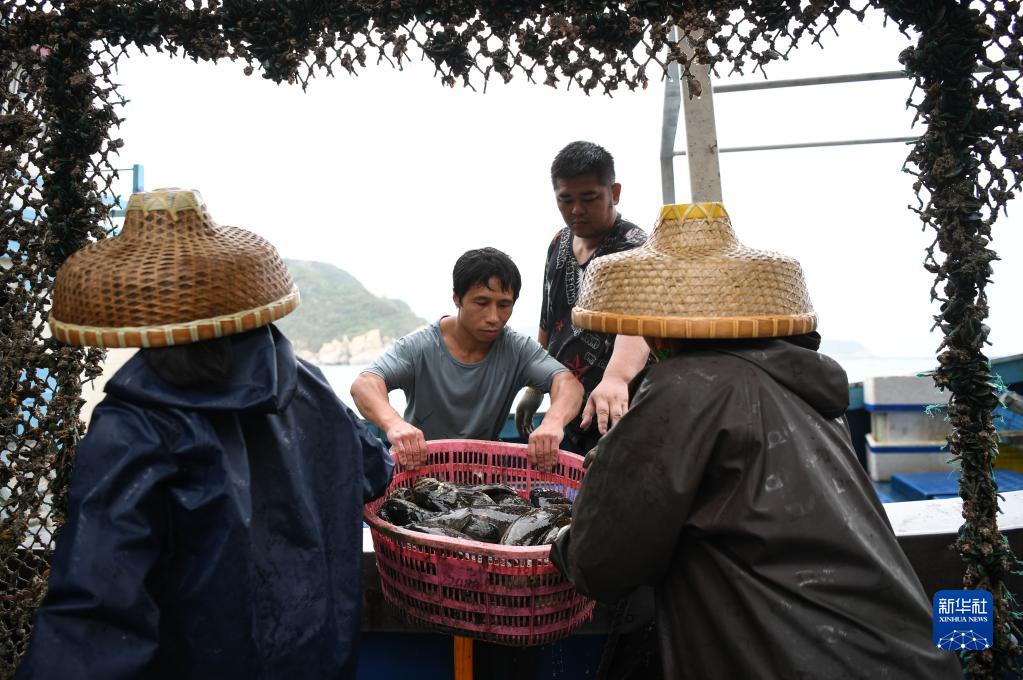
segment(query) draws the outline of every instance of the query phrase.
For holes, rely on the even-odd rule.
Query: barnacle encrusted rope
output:
[[[400,69],[413,56],[430,61],[443,85],[485,86],[493,75],[610,94],[659,81],[670,59],[682,64],[683,77],[690,77],[681,42],[696,34],[695,59],[724,73],[756,71],[787,54],[798,43],[820,43],[842,14],[861,18],[870,8],[881,9],[904,31],[921,33],[917,46],[903,54],[903,64],[919,85],[912,103],[928,128],[908,160],[917,178],[918,214],[938,234],[926,265],[937,276],[933,294],[943,300],[938,322],[945,336],[935,380],[950,391],[951,447],[963,464],[964,525],[959,542],[969,587],[991,587],[999,604],[995,650],[969,653],[973,676],[989,677],[1010,664],[1018,650],[1009,630],[1013,601],[1002,583],[1016,563],[994,521],[998,503],[989,468],[997,446],[989,412],[994,402],[983,345],[987,335],[985,286],[993,253],[987,248],[991,226],[1019,186],[1023,168],[1023,121],[1019,77],[1023,25],[1019,1],[863,0],[856,8],[847,0],[698,0],[686,2],[572,0],[568,2],[439,0],[435,2],[356,0],[348,2],[234,0],[229,2],[74,0],[62,3],[22,0],[0,4],[0,173],[0,201],[0,238],[11,266],[1,267],[0,426],[6,448],[0,467],[0,678],[11,674],[27,640],[30,616],[45,588],[44,569],[60,516],[75,443],[79,435],[80,380],[95,375],[100,354],[58,345],[44,334],[51,276],[70,253],[103,234],[115,174],[110,160],[121,142],[113,136],[120,99],[110,79],[111,70],[130,45],[208,61],[243,60],[245,73],[306,87],[316,74],[351,73],[384,62]]]
[[[0,243],[5,261],[0,263],[0,451],[0,677],[9,677],[28,640],[32,612],[45,593],[45,576],[56,530],[61,527],[74,447],[80,436],[81,383],[98,375],[102,352],[65,346],[50,338],[45,328],[50,280],[67,254],[104,234],[107,207],[101,198],[111,195],[111,154],[121,143],[109,137],[118,121],[109,70],[93,51],[87,36],[70,32],[57,38],[40,29],[28,44],[11,44],[13,25],[35,12],[43,14],[44,2],[25,2],[13,16],[8,8],[0,21],[0,203]]]
[[[948,415],[954,429],[948,443],[962,470],[960,489],[964,520],[956,545],[966,565],[963,587],[991,590],[995,601],[995,648],[968,654],[968,666],[972,677],[1000,677],[1011,669],[1019,652],[1018,612],[1004,579],[1021,567],[997,525],[998,497],[992,471],[998,441],[991,414],[997,403],[994,378],[983,350],[990,329],[984,324],[989,312],[985,290],[996,254],[989,246],[992,225],[1021,182],[1020,137],[1021,124],[1020,91],[1006,69],[1019,68],[1021,26],[1018,3],[984,3],[979,12],[956,3],[882,2],[891,17],[906,27],[920,27],[919,44],[904,51],[899,59],[916,81],[918,95],[912,102],[928,128],[909,156],[919,201],[914,209],[926,227],[936,230],[936,238],[927,251],[925,267],[936,276],[931,298],[941,302],[934,324],[943,332],[934,378],[937,385],[950,392]],[[993,71],[974,75],[981,65]]]

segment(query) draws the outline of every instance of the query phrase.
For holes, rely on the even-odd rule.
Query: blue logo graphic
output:
[[[993,600],[990,592],[983,590],[942,590],[935,594],[933,600],[933,640],[936,647],[952,651],[983,650],[991,647],[993,640],[993,623],[994,617]]]

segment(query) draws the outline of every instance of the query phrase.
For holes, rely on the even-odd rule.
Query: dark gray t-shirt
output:
[[[567,369],[549,354],[533,339],[505,327],[482,362],[469,364],[456,360],[445,345],[438,321],[429,326],[401,338],[366,370],[381,377],[389,390],[402,389],[408,400],[403,419],[423,431],[426,440],[450,438],[496,440],[510,412],[515,395],[526,385],[548,392],[554,375]]]

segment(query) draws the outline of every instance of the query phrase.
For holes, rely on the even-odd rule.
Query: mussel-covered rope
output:
[[[995,376],[983,351],[990,331],[985,322],[989,313],[986,290],[997,255],[990,247],[991,226],[1021,180],[1019,162],[1003,171],[992,156],[995,151],[1019,146],[1020,110],[990,109],[998,78],[974,77],[979,65],[984,64],[994,32],[983,14],[955,2],[883,2],[891,17],[921,32],[917,45],[904,51],[899,59],[915,79],[920,96],[913,103],[927,128],[908,158],[920,203],[914,208],[926,227],[935,229],[936,238],[927,251],[925,266],[936,278],[931,297],[941,303],[934,322],[943,335],[934,376],[935,384],[949,393],[948,417],[954,429],[948,440],[951,453],[961,465],[960,494],[963,500],[963,520],[956,545],[965,563],[964,588],[990,590],[995,603],[995,637],[993,649],[966,654],[971,677],[999,677],[1013,668],[1020,654],[1017,606],[1004,581],[1021,566],[997,525],[999,499],[993,473],[998,438],[991,414],[997,402]],[[1008,129],[991,126],[998,118]],[[1017,14],[1015,32],[1021,31]]]

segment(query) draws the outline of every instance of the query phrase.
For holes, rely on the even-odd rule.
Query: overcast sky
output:
[[[331,262],[353,274],[375,294],[406,300],[419,315],[431,320],[452,311],[450,269],[463,250],[489,245],[509,252],[523,273],[524,287],[511,322],[517,329],[537,327],[545,249],[561,222],[548,179],[553,155],[570,140],[587,139],[602,144],[615,155],[623,216],[649,229],[661,206],[659,151],[664,85],[654,81],[646,91],[607,96],[529,84],[521,75],[506,86],[495,78],[485,93],[442,86],[427,63],[416,63],[402,71],[371,65],[358,76],[315,79],[307,90],[242,75],[243,64],[225,61],[217,66],[158,56],[124,58],[117,79],[127,99],[120,166],[144,163],[146,187],[181,186],[199,189],[216,221],[250,229],[273,241],[285,257]],[[739,238],[750,246],[778,250],[801,260],[825,338],[858,341],[880,356],[927,356],[937,347],[940,338],[931,332],[930,276],[921,265],[930,236],[906,207],[912,201],[911,178],[901,170],[907,147],[886,145],[722,154],[723,197]],[[905,104],[911,82],[898,80],[716,95],[719,146],[918,135]],[[910,43],[874,11],[862,25],[849,16],[823,50],[808,43],[768,71],[772,79],[899,69],[897,54]],[[1018,200],[996,226],[994,247],[1001,256],[990,292],[993,356],[1023,352],[1023,322],[1018,295],[1023,289],[1023,204]],[[675,162],[677,202],[689,200],[686,160]],[[715,84],[763,79],[750,75],[717,79]],[[686,147],[682,125],[675,148]]]

